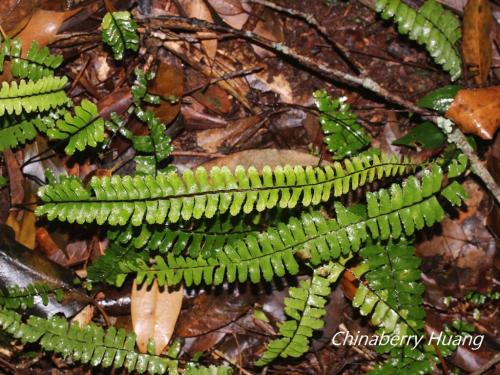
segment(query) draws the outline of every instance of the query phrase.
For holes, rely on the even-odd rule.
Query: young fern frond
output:
[[[54,113],[50,113],[42,116],[38,115],[35,117],[22,116],[18,117],[4,117],[1,125],[0,126],[0,152],[1,152],[8,148],[13,148],[26,143],[34,139],[39,132],[45,132],[54,126],[56,118],[59,116]]]
[[[54,77],[48,76],[35,81],[29,80],[28,82],[21,80],[19,84],[13,80],[10,84],[4,81],[0,90],[0,116],[4,116],[5,113],[19,115],[23,112],[29,113],[38,111],[39,112],[47,111],[66,104],[69,100],[64,91],[64,87],[67,82],[67,77]]]
[[[36,209],[37,215],[47,215],[49,220],[59,219],[61,221],[76,222],[80,224],[94,222],[99,224],[124,225],[130,222],[134,226],[142,225],[144,221],[149,224],[175,223],[181,218],[185,220],[204,217],[211,218],[217,213],[223,214],[227,212],[234,216],[242,212],[262,211],[276,207],[292,208],[300,204],[304,206],[316,205],[329,199],[331,195],[339,196],[375,180],[385,177],[401,175],[417,167],[407,159],[383,156],[380,160],[377,156],[370,158],[366,157],[360,158],[346,159],[343,166],[337,162],[332,166],[318,167],[278,167],[273,170],[266,166],[260,176],[255,168],[250,168],[246,171],[238,166],[233,174],[228,168],[213,167],[208,174],[204,168],[186,170],[181,177],[175,173],[129,177],[114,176],[100,179],[95,177],[90,181],[89,188],[85,188],[80,180],[73,178],[62,178],[58,184],[50,184],[41,188],[38,192],[42,202]]]
[[[315,270],[312,278],[300,281],[299,287],[291,287],[289,290],[289,297],[285,298],[284,302],[286,315],[292,319],[282,322],[279,326],[280,339],[275,339],[268,343],[266,350],[261,357],[255,364],[258,366],[264,366],[279,357],[285,358],[290,357],[298,358],[309,350],[309,340],[312,336],[315,330],[319,330],[325,325],[322,319],[326,313],[325,307],[330,291],[330,285],[336,281],[344,269],[343,265],[347,259],[338,263],[332,262]]]
[[[122,60],[125,50],[139,51],[139,36],[137,32],[137,24],[132,18],[130,12],[126,11],[118,11],[116,12],[108,12],[104,17],[101,24],[102,30],[102,40],[111,47],[114,54],[114,58],[117,60]]]
[[[325,135],[324,141],[329,152],[338,160],[352,155],[358,153],[363,149],[370,145],[371,139],[362,126],[358,125],[356,115],[350,110],[349,105],[345,103],[346,97],[335,99],[330,98],[324,90],[314,92],[315,103],[318,109],[321,113],[319,119],[323,132]]]
[[[414,247],[402,241],[396,244],[390,243],[386,246],[380,245],[370,245],[360,251],[360,255],[365,259],[363,265],[367,268],[364,275],[368,285],[360,283],[352,303],[354,307],[358,308],[363,316],[371,314],[371,323],[379,329],[377,333],[392,334],[404,339],[408,335],[414,335],[421,334],[424,326],[425,313],[422,304],[422,296],[424,288],[420,281],[420,268],[421,260],[416,256]]]
[[[404,235],[411,235],[417,230],[431,226],[444,218],[444,211],[437,198],[441,189],[442,175],[441,169],[434,165],[431,171],[425,172],[421,184],[413,175],[400,185],[394,184],[388,189],[382,189],[378,192],[367,195],[368,205],[366,211],[360,206],[348,210],[339,203],[335,205],[336,219],[328,219],[319,213],[303,214],[300,219],[291,216],[288,224],[281,223],[263,233],[251,234],[216,252],[214,256],[193,258],[169,254],[165,257],[156,256],[154,267],[139,261],[119,264],[123,274],[137,273],[137,283],[146,281],[149,285],[156,278],[160,285],[167,284],[172,285],[182,281],[187,285],[204,283],[208,285],[219,285],[225,280],[232,282],[249,280],[255,284],[262,279],[269,281],[276,275],[281,277],[288,273],[293,275],[299,271],[299,265],[293,254],[300,252],[302,259],[307,258],[314,266],[360,249],[363,244],[371,238],[383,240],[399,238]],[[455,192],[461,185],[448,185]]]
[[[75,107],[75,115],[73,116],[67,111],[64,118],[57,121],[55,126],[47,131],[47,135],[52,139],[65,140],[69,140],[68,144],[65,148],[66,155],[73,155],[76,150],[83,151],[87,146],[96,147],[98,143],[102,142],[105,138],[104,127],[104,120],[99,117],[97,106],[88,100],[83,99],[80,106]]]
[[[16,310],[19,309],[24,310],[33,307],[35,302],[35,297],[41,298],[43,304],[47,305],[49,301],[49,295],[54,295],[58,302],[62,301],[64,294],[63,290],[60,288],[54,288],[48,284],[40,283],[28,285],[25,289],[18,286],[13,286],[6,288],[0,289],[0,306],[6,309],[12,309]]]
[[[442,66],[444,70],[449,72],[453,81],[459,78],[461,73],[461,60],[460,55],[455,46],[461,36],[460,21],[452,12],[446,10],[434,0],[426,0],[418,12],[400,0],[377,0],[376,5],[377,12],[381,12],[382,18],[386,20],[392,18],[398,25],[398,31],[402,34],[408,34],[411,39],[417,41],[419,44],[424,45],[436,63]]]

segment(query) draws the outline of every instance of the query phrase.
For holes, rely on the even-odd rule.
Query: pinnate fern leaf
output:
[[[422,296],[424,288],[420,281],[420,259],[415,256],[415,248],[402,241],[396,244],[390,243],[386,246],[380,245],[371,245],[361,250],[360,255],[365,259],[364,264],[369,268],[364,277],[369,284],[360,283],[352,303],[354,307],[358,307],[363,316],[371,314],[371,321],[374,326],[379,327],[378,334],[394,334],[403,339],[408,335],[416,335],[422,333],[425,315],[422,304]]]
[[[13,148],[23,144],[34,139],[39,132],[45,132],[54,126],[55,120],[58,116],[56,113],[52,113],[42,116],[38,115],[34,116],[21,116],[15,117],[5,116],[2,120],[2,125],[0,125],[0,152],[8,148]]]
[[[67,77],[45,77],[35,81],[29,80],[28,82],[21,80],[19,84],[13,80],[10,84],[4,81],[0,90],[0,117],[6,113],[19,115],[24,112],[29,113],[37,111],[41,112],[50,110],[68,103],[69,100],[64,91],[64,87],[67,82]]]
[[[102,29],[102,38],[105,43],[111,46],[115,59],[122,61],[125,50],[139,51],[139,36],[137,32],[137,25],[131,16],[130,12],[126,11],[118,11],[116,12],[108,12],[104,17],[101,25]]]
[[[72,178],[63,178],[59,183],[47,185],[40,189],[38,193],[42,201],[36,211],[38,215],[47,215],[50,221],[56,219],[80,224],[94,222],[99,224],[124,225],[129,222],[135,226],[142,225],[144,221],[149,224],[175,223],[181,218],[185,220],[213,217],[217,213],[229,213],[234,216],[242,212],[262,211],[276,207],[292,208],[300,204],[304,206],[315,205],[328,200],[331,195],[339,196],[375,180],[385,177],[400,175],[416,167],[410,160],[384,157],[346,159],[343,166],[337,162],[333,166],[319,167],[278,167],[273,170],[268,167],[264,168],[261,176],[254,167],[246,170],[238,166],[233,174],[228,168],[212,168],[209,174],[203,167],[195,170],[186,170],[181,177],[175,173],[129,177],[116,176],[101,178],[93,178],[88,189],[79,181]]]
[[[450,73],[452,80],[456,80],[461,75],[461,59],[455,45],[461,36],[460,21],[454,14],[446,10],[434,0],[427,0],[418,12],[400,0],[377,0],[376,5],[376,10],[381,13],[382,18],[387,20],[393,18],[398,25],[398,31],[403,34],[408,34],[411,39],[426,47],[436,63],[442,66],[442,68]]]
[[[4,40],[0,49],[0,65],[3,69],[3,63],[6,57],[10,57],[11,63],[11,72],[14,77],[25,78],[32,80],[37,80],[44,77],[54,76],[54,70],[63,62],[63,55],[52,55],[47,47],[40,48],[40,47],[37,41],[33,41],[25,57],[21,56],[22,47],[21,42],[17,39],[7,39]]]
[[[259,366],[266,365],[276,358],[299,357],[309,350],[309,340],[312,336],[314,331],[320,329],[325,325],[322,319],[326,313],[325,307],[330,291],[330,285],[337,280],[344,268],[341,263],[345,263],[345,259],[343,262],[339,263],[332,262],[315,270],[312,278],[300,281],[299,287],[291,287],[289,290],[289,297],[285,298],[284,302],[286,315],[291,319],[281,323],[279,327],[279,332],[280,338],[272,340],[267,346],[266,350],[262,356],[255,364]]]
[[[49,295],[54,295],[57,301],[62,301],[64,295],[62,288],[54,288],[48,284],[40,283],[35,284],[31,284],[24,288],[15,285],[0,290],[0,306],[7,309],[20,309],[24,310],[33,307],[35,302],[35,297],[41,298],[43,304],[47,305],[49,301]]]
[[[350,109],[345,97],[334,99],[330,98],[324,90],[314,92],[315,103],[318,109],[321,113],[319,119],[323,132],[325,136],[324,141],[329,151],[333,155],[335,159],[342,159],[346,157],[354,155],[359,152],[370,144],[371,139],[364,129],[357,122],[357,117]]]
[[[53,139],[64,140],[69,140],[68,144],[65,148],[66,154],[73,155],[76,150],[83,151],[87,146],[94,147],[105,139],[104,125],[104,120],[99,117],[97,106],[88,100],[83,99],[80,106],[75,107],[75,114],[73,117],[68,111],[63,118],[57,121],[55,126],[47,131],[47,135]]]

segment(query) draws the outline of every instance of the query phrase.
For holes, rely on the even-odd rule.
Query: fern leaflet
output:
[[[0,152],[8,148],[13,148],[23,144],[34,139],[39,132],[45,132],[54,126],[55,122],[59,115],[56,113],[50,113],[43,116],[37,115],[34,117],[23,116],[15,117],[6,116],[2,119],[3,121],[2,125],[0,125]]]
[[[137,32],[137,25],[131,16],[130,12],[126,11],[119,11],[117,12],[108,12],[104,17],[101,25],[102,29],[102,40],[111,47],[114,54],[114,58],[117,60],[122,60],[125,50],[139,51],[139,36]]]
[[[279,334],[281,338],[272,340],[267,346],[266,350],[262,356],[255,364],[262,367],[278,357],[299,357],[309,350],[309,340],[312,336],[314,331],[322,328],[324,324],[322,319],[326,313],[325,306],[327,302],[327,298],[331,292],[330,285],[336,281],[344,269],[343,265],[347,259],[339,263],[332,262],[315,270],[312,278],[300,282],[299,287],[291,287],[289,290],[289,297],[285,298],[285,314],[292,318],[280,324],[279,329]]]
[[[0,117],[6,113],[20,115],[23,111],[29,113],[37,111],[41,112],[50,110],[68,103],[69,99],[63,89],[67,82],[67,77],[45,77],[35,81],[29,80],[28,82],[21,80],[19,84],[15,82],[8,83],[4,81],[0,90]]]
[[[321,114],[319,119],[323,132],[325,135],[324,141],[329,151],[333,155],[335,159],[342,159],[357,153],[368,146],[372,140],[363,128],[358,124],[356,115],[350,111],[349,105],[345,103],[346,97],[335,99],[330,98],[324,90],[321,91],[317,91],[313,94],[315,99],[316,105]]]
[[[393,17],[398,26],[398,31],[402,34],[408,34],[410,38],[425,46],[428,51],[434,59],[436,63],[442,66],[444,70],[449,72],[452,80],[456,80],[461,74],[461,60],[460,55],[456,49],[455,45],[461,36],[460,22],[454,14],[446,10],[434,0],[427,0],[418,12],[400,0],[377,0],[376,5],[376,10],[381,13],[382,18],[386,20]]]
[[[47,135],[53,139],[65,140],[69,138],[69,142],[65,149],[66,155],[73,155],[76,150],[82,151],[88,146],[95,147],[99,143],[103,141],[105,137],[104,128],[104,120],[99,117],[97,106],[88,100],[83,99],[80,106],[75,107],[75,116],[71,116],[69,112],[65,114],[64,118],[57,121],[55,126],[47,131]]]

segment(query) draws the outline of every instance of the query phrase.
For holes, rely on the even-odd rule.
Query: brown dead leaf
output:
[[[251,8],[249,4],[240,0],[208,0],[208,1],[217,14],[222,18],[225,23],[236,29],[241,30],[247,21],[251,12]]]
[[[76,9],[68,11],[62,12],[49,11],[38,9],[32,15],[29,21],[23,29],[15,36],[21,41],[23,46],[22,55],[26,55],[31,45],[31,41],[37,40],[41,48],[55,41],[59,30],[64,21],[80,11],[80,9]]]
[[[7,169],[9,175],[9,179],[11,200],[11,205],[21,204],[23,202],[25,193],[23,183],[24,179],[22,173],[19,163],[13,152],[9,149],[4,150],[4,158]]]
[[[154,339],[156,355],[158,355],[164,350],[172,336],[182,305],[183,295],[183,291],[182,287],[175,291],[171,291],[166,287],[160,290],[156,279],[149,289],[145,283],[139,288],[134,280],[131,296],[131,314],[133,327],[137,337],[137,344],[140,351],[144,353],[147,352],[147,345],[150,338]]]
[[[174,104],[171,103],[167,100],[162,100],[160,105],[151,108],[155,115],[165,124],[170,124],[177,116],[181,107],[181,101],[184,90],[184,75],[183,70],[176,66],[171,64],[167,64],[162,62],[159,66],[155,77],[149,89],[151,93],[165,98],[172,96],[178,99]]]
[[[468,89],[460,90],[445,115],[455,122],[464,133],[473,134],[487,140],[491,140],[500,125],[500,86],[495,86],[491,87],[478,89]]]
[[[209,152],[216,152],[224,145],[229,146],[236,144],[240,136],[248,129],[258,124],[261,120],[260,116],[256,115],[255,116],[247,117],[230,122],[225,128],[208,129],[197,133],[197,144],[205,150]]]
[[[262,13],[253,31],[258,35],[264,38],[274,42],[284,42],[284,32],[283,23],[278,13],[266,8]],[[263,58],[266,57],[270,57],[274,56],[274,53],[269,51],[268,50],[252,44],[252,47],[257,55]]]
[[[221,114],[227,114],[231,110],[232,104],[230,97],[223,89],[218,86],[214,85],[210,85],[207,89],[203,90],[198,90],[191,95],[200,103],[210,110],[216,113]]]
[[[213,23],[213,19],[209,9],[203,0],[182,0],[181,3],[186,13],[189,17],[194,18],[200,19],[208,22]],[[202,48],[207,55],[211,59],[209,60],[214,60],[217,50],[217,39],[206,39],[201,41]],[[210,38],[215,36],[215,33],[205,32],[197,32],[197,35],[202,38]]]
[[[93,315],[94,317],[95,307],[92,305],[88,305],[82,309],[76,316],[72,318],[72,322],[78,322],[80,327],[84,327],[89,325],[92,321]]]
[[[476,84],[485,84],[492,62],[492,44],[490,40],[490,34],[492,29],[493,21],[491,8],[488,0],[469,0],[464,9],[463,29],[462,50],[465,63],[471,73],[475,73],[474,78]]]
[[[35,226],[36,218],[34,212],[25,210],[21,212],[15,210],[10,212],[8,217],[6,223],[9,226],[14,230],[15,234],[15,240],[32,250],[34,249],[35,245],[35,232],[36,234]]]

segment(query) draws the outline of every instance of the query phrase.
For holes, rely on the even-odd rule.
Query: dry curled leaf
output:
[[[160,290],[156,280],[155,280],[151,287],[147,287],[145,282],[140,288],[134,280],[131,296],[131,313],[133,328],[137,338],[137,344],[140,351],[144,353],[147,352],[148,342],[150,338],[154,340],[155,346],[155,353],[158,355],[164,350],[172,336],[182,305],[183,295],[183,291],[182,287],[176,290],[169,290],[166,286]]]
[[[500,125],[500,86],[495,86],[491,87],[478,89],[468,89],[460,90],[445,115],[455,122],[464,133],[473,134],[487,140],[491,140]]]
[[[217,14],[223,19],[225,23],[236,29],[241,30],[244,25],[247,21],[251,12],[251,8],[249,4],[243,1],[239,0],[208,0],[208,1]]]
[[[191,0],[187,1],[185,0],[181,2],[186,13],[189,17],[194,18],[200,19],[208,22],[213,23],[213,19],[209,9],[204,1],[205,0]],[[217,49],[217,39],[209,39],[215,37],[215,34],[208,32],[197,32],[197,35],[202,39],[201,44],[203,50],[212,61],[215,57]]]
[[[469,0],[464,9],[462,50],[465,63],[471,73],[474,73],[474,79],[477,84],[485,84],[492,61],[492,44],[490,40],[490,35],[493,21],[491,9],[488,0]]]

